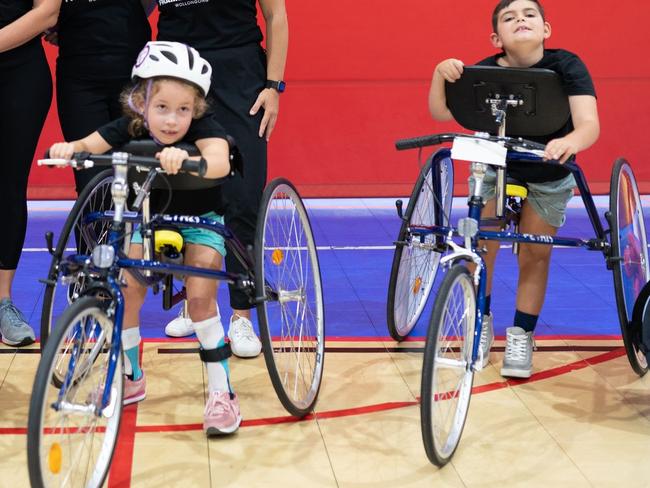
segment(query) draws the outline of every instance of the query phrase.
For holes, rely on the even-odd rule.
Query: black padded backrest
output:
[[[223,183],[226,178],[210,179],[203,178],[185,173],[179,173],[175,175],[161,175],[154,180],[152,187],[154,189],[169,189],[162,179],[163,176],[170,183],[172,190],[197,190],[209,188],[217,186]],[[134,140],[128,143],[116,151],[120,151],[142,156],[154,157],[162,148],[152,140],[148,139]],[[129,183],[134,182],[143,183],[146,177],[148,171],[138,171],[134,168],[130,168],[128,177]],[[200,152],[194,145],[185,143],[178,143],[173,146],[186,150],[190,156],[199,156]]]
[[[523,100],[523,105],[515,107],[508,107],[506,121],[506,136],[545,136],[553,134],[565,126],[570,116],[568,97],[565,92],[558,74],[551,70],[532,68],[510,68],[483,66],[466,66],[460,79],[453,83],[445,83],[447,104],[455,119],[460,125],[469,130],[497,134],[498,127],[492,114],[490,104],[486,103],[486,99],[494,99],[497,94],[502,98],[512,97]]]

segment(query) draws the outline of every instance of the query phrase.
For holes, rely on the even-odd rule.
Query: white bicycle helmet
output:
[[[161,76],[177,78],[197,85],[201,90],[204,96],[207,96],[211,82],[211,66],[194,48],[178,42],[156,41],[149,41],[139,54],[131,75],[132,79],[136,77],[143,79]]]

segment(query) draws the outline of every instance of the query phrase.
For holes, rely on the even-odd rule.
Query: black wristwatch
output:
[[[282,80],[278,81],[272,80],[267,80],[266,83],[265,88],[272,88],[276,90],[277,92],[282,93],[285,91],[286,87],[286,83]]]

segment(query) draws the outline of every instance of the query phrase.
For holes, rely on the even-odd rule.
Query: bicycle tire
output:
[[[325,350],[325,327],[323,294],[318,257],[308,214],[295,187],[286,179],[278,178],[268,184],[263,193],[256,231],[255,250],[255,276],[257,297],[265,298],[258,302],[257,309],[264,357],[273,386],[281,403],[291,415],[302,417],[312,411],[317,399],[322,380]]]
[[[474,375],[471,365],[476,309],[476,300],[472,276],[464,265],[455,263],[445,275],[437,295],[429,324],[422,366],[420,412],[422,437],[427,457],[434,465],[442,467],[451,459],[459,444],[469,408]],[[440,409],[447,409],[447,415],[441,416],[437,414]],[[453,317],[454,312],[462,311],[459,317]],[[449,425],[443,425],[444,419],[449,420]],[[455,381],[452,372],[458,373]]]

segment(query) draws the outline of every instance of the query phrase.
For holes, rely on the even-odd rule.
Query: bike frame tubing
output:
[[[247,252],[241,242],[228,227],[214,220],[196,216],[176,215],[157,215],[149,224],[153,226],[169,224],[183,228],[187,227],[207,229],[223,237],[228,249],[249,273],[252,273],[253,265]],[[154,261],[140,260],[125,258],[120,258],[117,263],[119,267],[136,270],[152,270],[159,273],[170,274],[175,273],[221,280],[235,285],[241,276],[237,274],[227,272]],[[84,228],[98,220],[111,220],[115,217],[113,211],[95,212],[88,214],[84,220]],[[123,222],[141,223],[141,215],[134,212],[123,212]],[[111,235],[109,239],[116,251],[120,252],[117,244],[121,239],[119,232],[116,236]],[[88,256],[72,256],[72,261],[78,264],[83,264]],[[143,284],[150,285],[160,280],[157,279],[146,279],[143,276]]]

